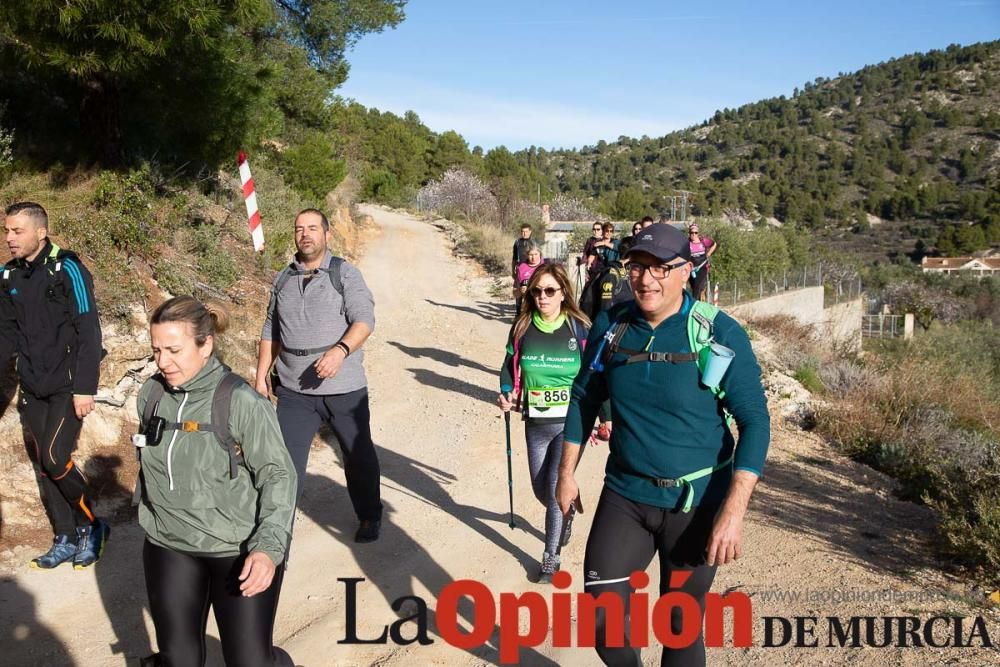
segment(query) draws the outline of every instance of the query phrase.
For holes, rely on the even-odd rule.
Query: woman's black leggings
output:
[[[238,577],[243,564],[243,556],[211,557],[193,556],[154,545],[147,540],[144,544],[143,559],[147,591],[159,649],[159,664],[165,667],[203,667],[206,657],[205,635],[209,606],[213,608],[220,635],[225,662],[228,667],[294,667],[287,653],[272,644],[273,627],[284,567],[278,566],[269,589],[252,597],[244,597],[240,594]]]

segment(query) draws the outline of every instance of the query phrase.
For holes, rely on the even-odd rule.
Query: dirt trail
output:
[[[531,584],[541,549],[542,508],[531,495],[520,427],[513,428],[516,530],[508,529],[504,425],[492,403],[510,312],[506,302],[489,297],[491,281],[471,263],[453,258],[449,244],[436,227],[400,213],[369,206],[379,231],[370,239],[360,265],[376,297],[377,328],[366,347],[375,440],[382,465],[385,517],[381,541],[364,546],[352,543],[355,527],[339,457],[324,440],[314,446],[277,622],[276,637],[300,665],[474,665],[499,663],[495,633],[486,646],[466,651],[447,645],[436,633],[437,594],[450,581],[466,578],[486,582],[494,593],[536,591],[548,595],[552,589]],[[711,649],[709,664],[991,664],[1000,659],[996,652],[980,649],[901,649],[763,648],[762,616],[920,616],[951,613],[970,616],[982,613],[955,599],[837,602],[808,596],[888,591],[935,593],[961,588],[937,573],[927,545],[929,518],[921,508],[892,499],[885,477],[832,454],[815,439],[777,424],[766,477],[756,493],[746,531],[746,554],[737,564],[720,570],[714,590],[737,589],[752,595],[755,649]],[[124,657],[148,654],[152,632],[145,605],[137,526],[117,526],[106,558],[92,571],[36,572],[25,567],[0,580],[0,642],[4,665],[122,666]],[[348,632],[345,584],[337,578],[365,578],[357,587],[357,635],[369,640],[398,618],[389,604],[405,595],[419,596],[428,604],[430,645],[338,645]],[[592,649],[555,649],[549,642],[520,654],[526,665],[600,665]],[[578,477],[591,506],[599,491],[606,450],[590,448],[584,457]],[[564,550],[564,567],[578,579],[591,512],[579,517],[573,542]],[[799,601],[766,599],[778,587]],[[470,610],[459,607],[462,627],[471,628]],[[827,643],[826,624],[820,623],[816,633],[821,647]],[[659,651],[646,650],[645,664],[659,664]],[[989,618],[990,638],[1000,641],[1000,627]],[[217,642],[212,640],[210,664],[220,664]],[[415,625],[407,623],[401,634],[413,638]]]

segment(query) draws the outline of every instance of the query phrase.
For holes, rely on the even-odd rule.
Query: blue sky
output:
[[[368,106],[399,113],[413,109],[433,131],[458,130],[471,145],[551,148],[593,145],[600,139],[612,141],[621,135],[654,137],[701,122],[717,110],[784,94],[819,76],[832,77],[905,54],[1000,38],[1000,0],[965,0],[711,1],[697,2],[525,0],[409,0],[406,19],[397,29],[364,37],[348,56],[351,66],[350,79],[336,92]]]

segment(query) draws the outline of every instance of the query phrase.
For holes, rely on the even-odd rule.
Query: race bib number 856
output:
[[[528,417],[566,417],[570,398],[570,387],[551,387],[529,388],[527,392]]]

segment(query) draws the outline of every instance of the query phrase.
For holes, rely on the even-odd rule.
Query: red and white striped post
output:
[[[258,209],[254,183],[245,153],[241,150],[238,155],[238,164],[248,219],[248,224],[255,251],[260,252],[264,247],[264,236],[260,214]]]
[[[719,302],[719,286],[717,282],[714,286],[713,295],[713,305],[718,306]]]

